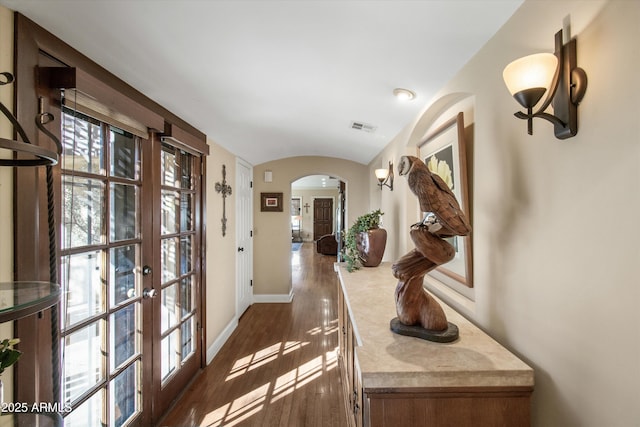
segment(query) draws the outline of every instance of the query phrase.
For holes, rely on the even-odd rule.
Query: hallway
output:
[[[169,427],[196,426],[316,426],[337,427],[346,425],[341,382],[337,362],[338,333],[336,276],[333,270],[334,257],[316,254],[314,243],[304,243],[300,249],[291,253],[292,281],[294,292],[293,302],[289,304],[254,304],[243,315],[237,328],[209,366],[204,369],[160,425]]]

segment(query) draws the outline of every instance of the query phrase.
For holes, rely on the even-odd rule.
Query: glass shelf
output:
[[[0,149],[8,150],[13,152],[27,155],[27,158],[15,159],[4,159],[0,158],[0,166],[7,166],[22,167],[52,165],[56,165],[58,161],[58,157],[57,153],[45,149],[31,144],[0,138]]]
[[[59,285],[47,282],[27,281],[22,282],[0,282],[0,323],[15,320],[38,312],[48,308],[54,305],[58,302],[60,294],[60,289]]]

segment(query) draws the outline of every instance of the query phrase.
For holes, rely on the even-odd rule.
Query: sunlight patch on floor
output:
[[[337,349],[325,353],[323,356],[319,356],[280,376],[276,381],[272,396],[271,403],[273,403],[285,396],[307,385],[325,373],[337,368]],[[326,391],[322,388],[317,391],[323,393]]]
[[[270,383],[267,383],[259,387],[244,395],[239,397],[232,402],[224,405],[206,415],[201,423],[202,426],[213,427],[231,427],[239,424],[259,412],[264,408],[264,404],[268,395]]]
[[[257,368],[265,365],[277,359],[280,354],[285,355],[301,348],[311,343],[308,342],[292,341],[288,341],[283,343],[278,343],[241,358],[236,361],[225,381],[229,381]]]
[[[239,424],[261,411],[267,403],[271,404],[311,383],[326,373],[338,367],[337,356],[337,347],[281,375],[274,381],[266,383],[210,412],[204,417],[200,425],[210,427],[231,427]],[[255,353],[237,360],[227,381],[287,354],[300,349],[311,342],[293,341],[288,341],[267,347]],[[329,392],[321,386],[317,392],[322,393]]]
[[[294,267],[298,267],[301,265],[300,258],[300,252],[298,251],[294,252],[292,252],[291,261],[291,266]]]

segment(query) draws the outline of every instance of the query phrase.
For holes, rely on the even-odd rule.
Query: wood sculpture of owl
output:
[[[422,221],[415,225],[428,227],[430,232],[440,237],[467,236],[471,230],[470,225],[455,196],[441,177],[429,170],[424,162],[413,156],[401,156],[399,167],[399,175],[406,175],[409,188],[418,198],[421,210],[426,213]],[[436,221],[432,222],[430,213],[436,216]]]
[[[395,292],[396,308],[398,316],[391,321],[391,330],[399,334],[414,336],[437,342],[449,342],[458,338],[458,328],[447,321],[445,313],[437,301],[423,289],[423,281],[425,274],[440,265],[454,259],[455,249],[445,238],[458,235],[465,236],[471,232],[470,224],[452,192],[440,176],[431,172],[423,161],[413,156],[402,156],[399,166],[399,175],[406,175],[409,188],[418,198],[421,210],[426,213],[422,221],[411,227],[410,234],[416,248],[402,257],[393,264],[392,271],[398,282]]]

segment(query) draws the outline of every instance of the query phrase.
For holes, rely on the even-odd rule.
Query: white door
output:
[[[253,171],[251,165],[242,160],[238,159],[236,163],[236,217],[237,221],[236,234],[237,247],[236,268],[237,287],[236,298],[236,314],[238,319],[253,302],[252,277],[252,266],[253,262],[252,251],[252,233],[253,223],[252,218],[253,214],[252,199],[253,195],[252,184]]]

